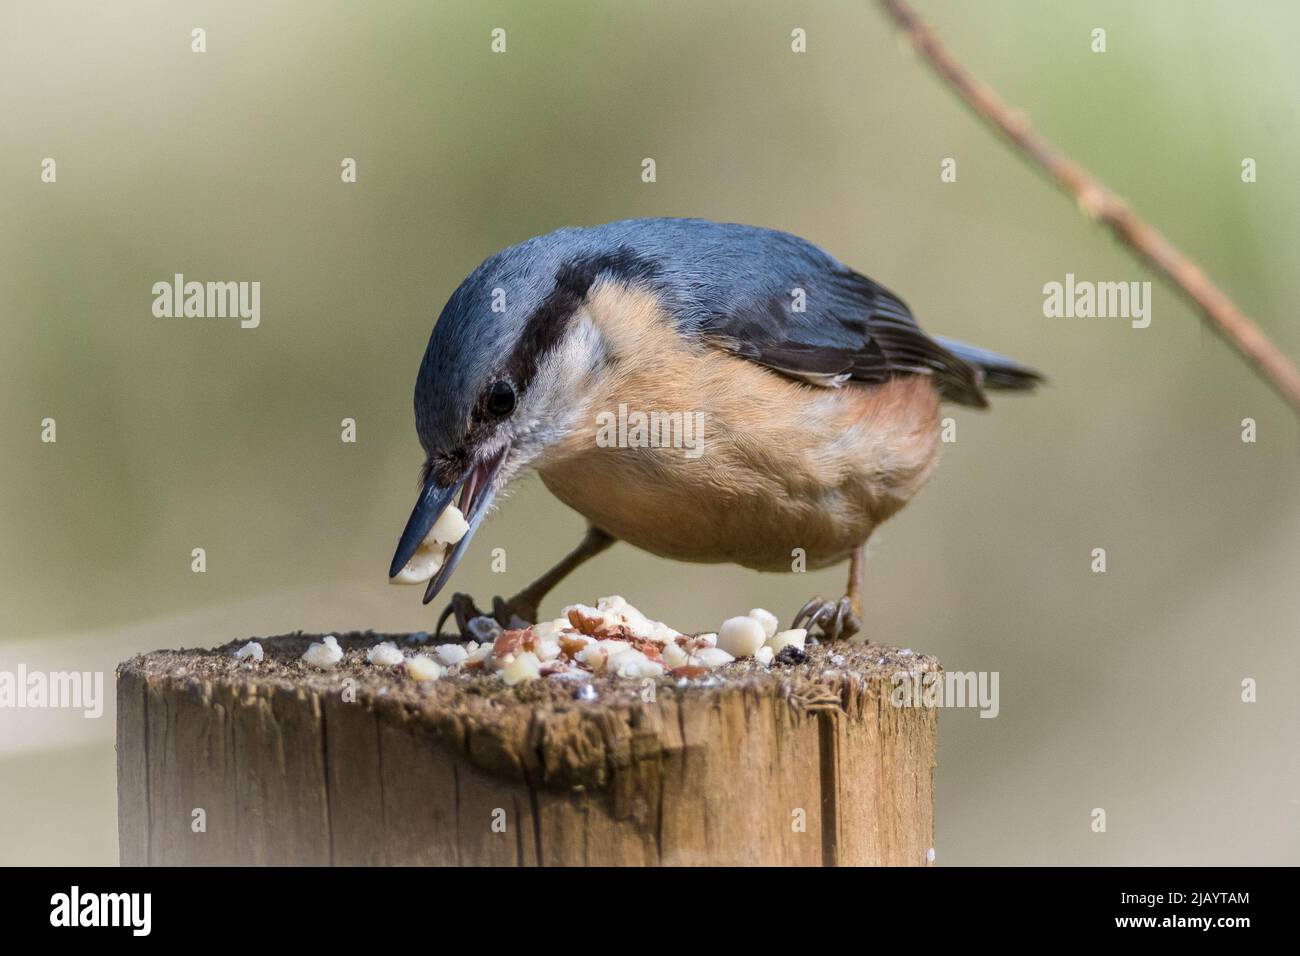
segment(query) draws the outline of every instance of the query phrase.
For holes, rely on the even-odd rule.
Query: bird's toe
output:
[[[454,618],[459,633],[464,637],[470,636],[469,623],[476,618],[484,616],[483,612],[477,607],[471,595],[460,592],[453,594],[449,603],[440,615],[435,630],[435,634],[441,634],[443,625],[449,616]]]
[[[522,601],[518,598],[507,601],[496,595],[493,600],[493,612],[492,616],[503,628],[523,628],[537,623],[539,615],[537,602]]]
[[[861,621],[850,600],[847,596],[833,602],[817,596],[805,603],[796,614],[791,624],[791,628],[817,629],[824,638],[831,641],[850,638],[861,630]]]

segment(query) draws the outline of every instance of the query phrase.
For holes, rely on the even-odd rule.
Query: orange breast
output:
[[[936,462],[940,399],[927,378],[903,377],[881,385],[822,388],[795,381],[716,348],[690,345],[674,332],[649,294],[604,284],[588,300],[588,315],[605,337],[613,361],[586,398],[578,426],[537,463],[543,481],[557,497],[613,536],[660,556],[695,562],[731,562],[761,570],[789,570],[799,548],[811,569],[840,561],[917,492]]]

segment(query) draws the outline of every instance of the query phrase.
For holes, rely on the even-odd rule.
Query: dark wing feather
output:
[[[881,383],[896,375],[928,375],[945,398],[968,405],[987,406],[982,387],[983,364],[923,333],[904,303],[885,288],[849,268],[812,243],[791,234],[762,228],[694,219],[645,219],[624,221],[563,234],[566,255],[608,253],[612,249],[644,265],[638,280],[653,288],[682,333],[784,374],[827,387],[850,382]],[[997,356],[1000,378],[987,381],[990,388],[1014,372],[1027,382],[1033,373]],[[796,289],[803,290],[803,308],[796,312]]]
[[[833,386],[849,381],[881,383],[896,375],[930,375],[944,398],[968,405],[986,407],[979,369],[958,357],[921,330],[905,304],[882,286],[828,258],[823,264],[806,261],[800,264],[823,266],[795,278],[793,285],[803,289],[806,296],[802,313],[794,311],[795,298],[789,290],[773,291],[763,303],[750,301],[706,318],[698,328],[705,340],[773,370],[820,385]]]

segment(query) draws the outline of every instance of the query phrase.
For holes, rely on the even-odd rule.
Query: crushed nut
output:
[[[777,632],[779,625],[777,617],[767,610],[760,608],[755,608],[748,611],[748,616],[758,621],[761,625],[764,631],[765,639],[771,639]]]
[[[342,660],[344,653],[338,644],[335,636],[330,635],[323,638],[323,642],[310,644],[301,659],[310,666],[324,670],[333,668]]]
[[[746,615],[727,619],[718,632],[687,636],[659,621],[649,619],[622,596],[601,597],[594,606],[577,604],[563,608],[558,618],[535,625],[503,628],[489,617],[470,620],[469,629],[477,640],[432,646],[432,657],[421,655],[406,660],[406,671],[414,680],[431,680],[464,672],[497,674],[507,686],[540,679],[583,682],[597,674],[627,679],[670,677],[679,680],[696,679],[739,658],[753,658],[760,666],[806,661],[804,628],[779,631],[776,616],[758,607]],[[376,664],[380,655],[386,661],[396,648],[387,643],[371,649],[367,659]]]
[[[382,667],[391,667],[400,664],[404,659],[402,654],[393,642],[383,642],[369,649],[367,653],[367,662]]]
[[[763,625],[760,621],[750,616],[730,618],[723,622],[717,636],[717,647],[735,657],[748,657],[754,655],[757,650],[763,646],[767,638]]]
[[[251,657],[255,662],[261,662],[264,658],[264,650],[259,642],[250,640],[245,645],[235,652],[234,657],[238,660],[243,660]]]
[[[426,655],[417,655],[406,660],[407,673],[416,681],[429,681],[436,680],[443,676],[443,668],[435,661]]]
[[[768,639],[767,644],[778,654],[785,646],[794,646],[802,651],[805,647],[808,632],[803,628],[795,628],[777,633]]]

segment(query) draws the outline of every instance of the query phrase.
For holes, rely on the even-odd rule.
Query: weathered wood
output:
[[[415,684],[405,673],[366,665],[365,649],[386,638],[407,646],[405,636],[354,634],[338,638],[348,655],[332,672],[313,671],[298,659],[313,636],[292,635],[264,640],[265,661],[248,665],[233,659],[234,643],[214,650],[160,651],[126,661],[118,670],[119,837],[123,864],[734,865],[926,865],[933,842],[933,775],[937,713],[933,708],[891,706],[894,674],[938,670],[937,660],[878,645],[813,647],[805,665],[764,667],[742,661],[699,681],[594,679],[595,700],[578,699],[571,682],[539,681],[508,687],[492,675]]]

